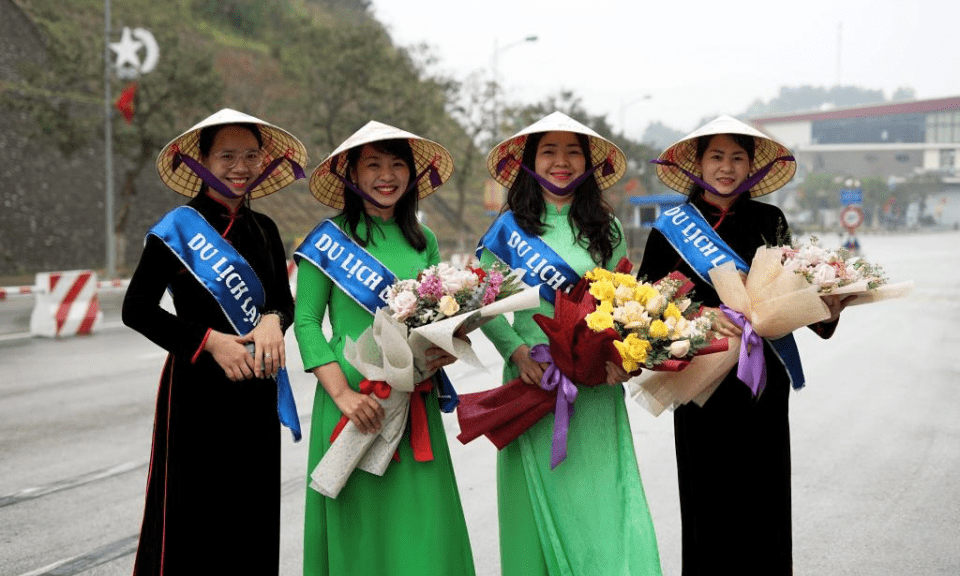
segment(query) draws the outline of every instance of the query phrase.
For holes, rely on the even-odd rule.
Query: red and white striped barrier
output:
[[[33,294],[33,286],[15,286],[13,287],[0,287],[0,300],[5,300],[9,297],[22,296],[28,296]]]
[[[30,321],[30,333],[35,336],[62,337],[92,333],[102,321],[103,314],[100,308],[97,292],[99,285],[96,274],[90,271],[70,271],[66,272],[38,273],[33,290],[36,298]]]
[[[97,282],[97,286],[98,290],[119,289],[125,289],[129,285],[130,279],[112,279],[114,280],[100,281]]]

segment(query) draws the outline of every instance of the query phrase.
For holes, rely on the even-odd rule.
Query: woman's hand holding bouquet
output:
[[[499,264],[486,268],[467,268],[461,271],[445,262],[424,270],[416,279],[396,281],[389,289],[386,306],[377,310],[373,324],[354,341],[347,340],[344,347],[344,358],[364,376],[359,391],[383,407],[378,429],[372,435],[363,431],[344,415],[331,437],[332,445],[311,474],[311,487],[335,499],[355,468],[382,475],[393,457],[409,418],[415,458],[419,461],[432,459],[423,395],[434,387],[432,376],[440,365],[449,363],[450,357],[464,360],[473,365],[482,366],[465,335],[501,313],[537,306],[539,298],[536,288],[524,288],[520,275]],[[460,400],[441,371],[439,381],[440,404],[443,411],[452,411]]]
[[[762,247],[757,250],[746,278],[730,263],[711,269],[709,276],[723,304],[720,309],[741,332],[740,336],[730,336],[731,346],[727,353],[697,360],[685,374],[669,377],[659,375],[636,379],[630,386],[632,395],[654,415],[693,400],[702,406],[733,366],[739,363],[738,376],[756,395],[762,392],[765,381],[763,339],[768,339],[776,346],[778,341],[799,328],[821,322],[834,322],[844,307],[905,296],[913,289],[912,281],[888,286],[882,268],[859,258],[850,258],[846,249],[824,250],[813,237],[809,244],[790,246]],[[795,387],[802,386],[802,382],[794,382]]]
[[[485,434],[500,450],[551,411],[555,413],[554,436],[551,464],[554,468],[566,457],[566,439],[577,393],[577,386],[607,385],[611,377],[608,362],[636,375],[642,367],[681,371],[695,354],[713,351],[689,300],[682,301],[689,290],[690,282],[682,276],[665,279],[666,297],[651,284],[638,284],[630,273],[631,264],[624,258],[613,273],[599,268],[589,272],[567,293],[557,291],[554,318],[535,314],[534,319],[546,335],[549,343],[535,346],[529,351],[532,359],[547,366],[537,387],[526,385],[521,377],[493,390],[464,396],[457,411],[462,433],[457,437],[463,444]],[[723,343],[713,348],[723,349]]]

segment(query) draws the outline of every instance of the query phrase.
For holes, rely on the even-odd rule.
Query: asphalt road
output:
[[[848,309],[834,338],[824,342],[808,331],[797,332],[809,386],[792,397],[795,574],[802,575],[960,575],[960,354],[960,271],[953,247],[960,244],[960,233],[861,237],[866,257],[884,264],[892,281],[914,279],[917,289],[905,299]],[[93,336],[61,340],[15,339],[0,341],[0,575],[129,575],[140,522],[157,380],[165,354],[142,337],[122,327],[106,327]],[[670,414],[654,418],[630,402],[630,412],[640,468],[657,531],[664,575],[679,575],[679,523]],[[456,440],[456,419],[450,415],[445,421],[480,576],[499,574],[494,468],[495,449],[482,439],[462,447]],[[281,574],[300,574],[306,442],[295,444],[283,436]],[[499,358],[483,336],[474,339],[488,372],[454,364],[450,375],[461,392],[483,390],[499,383]],[[288,338],[291,374],[305,428],[309,426],[313,379],[302,373],[292,333]],[[208,439],[212,451],[224,431],[212,430]],[[837,242],[836,236],[822,239],[825,246]]]

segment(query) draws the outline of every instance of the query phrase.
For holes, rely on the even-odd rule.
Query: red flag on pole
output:
[[[118,98],[115,102],[115,106],[123,116],[127,123],[131,123],[134,113],[134,101],[138,86],[137,82],[132,82],[123,89]]]

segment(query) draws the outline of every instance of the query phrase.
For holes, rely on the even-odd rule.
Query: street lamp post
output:
[[[493,100],[494,139],[499,141],[500,135],[499,104],[499,91],[498,68],[499,54],[509,49],[528,42],[536,42],[539,38],[535,35],[531,35],[510,43],[499,48],[497,39],[494,40],[494,48],[491,59]]]
[[[105,0],[104,49],[104,127],[105,149],[105,195],[106,271],[107,277],[113,279],[116,275],[116,250],[114,232],[114,201],[113,178],[113,144],[111,120],[111,104],[110,37],[111,31],[110,0]]]

